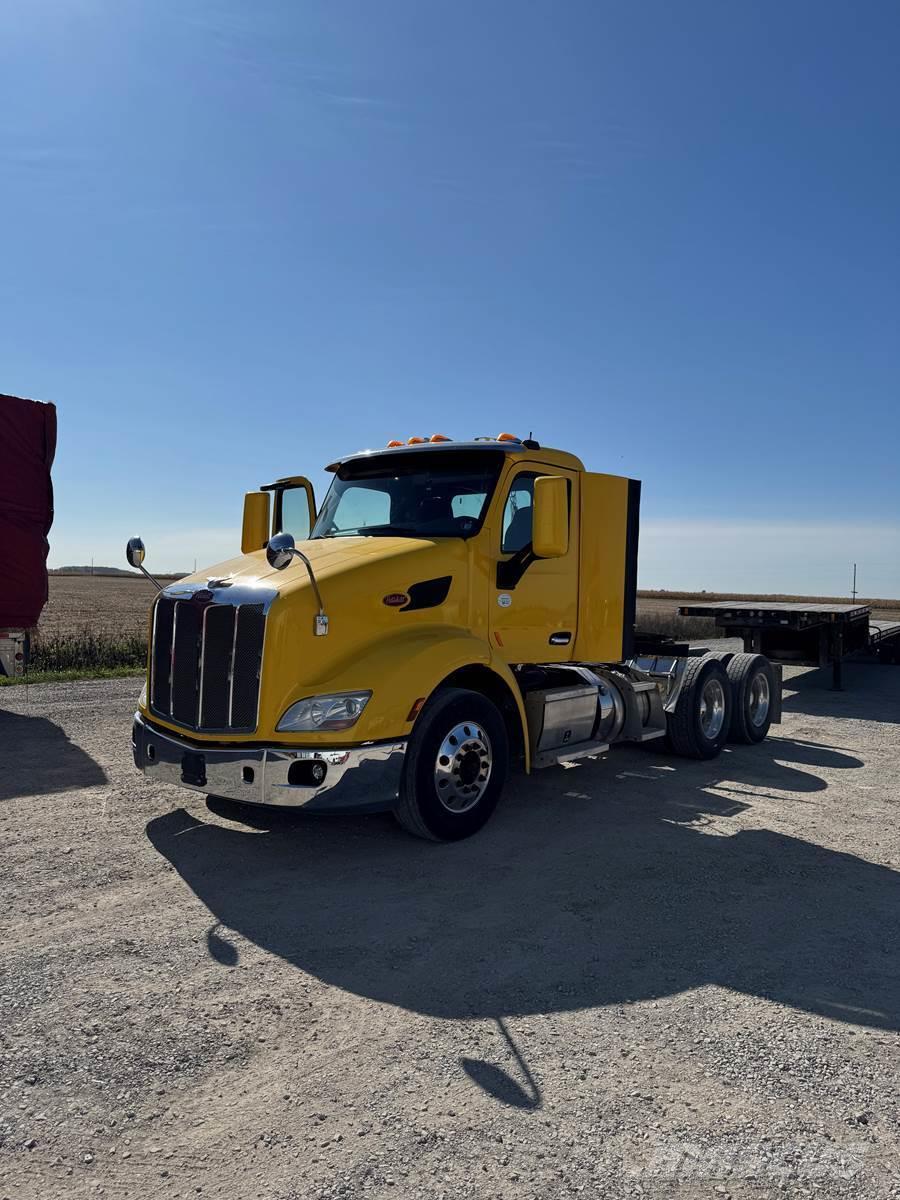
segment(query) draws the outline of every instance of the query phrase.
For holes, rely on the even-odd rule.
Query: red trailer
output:
[[[27,664],[29,632],[37,623],[49,594],[46,564],[48,549],[47,535],[53,520],[53,498],[51,471],[56,445],[56,408],[51,404],[0,394],[0,674],[23,674]]]

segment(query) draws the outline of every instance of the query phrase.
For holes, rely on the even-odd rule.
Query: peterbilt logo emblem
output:
[[[383,597],[383,604],[390,607],[400,607],[409,603],[410,599],[408,594],[401,592],[394,592],[388,594]]]

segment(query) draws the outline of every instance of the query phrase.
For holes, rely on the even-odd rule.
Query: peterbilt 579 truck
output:
[[[323,812],[391,809],[408,832],[441,842],[470,836],[492,816],[512,766],[528,771],[606,751],[613,743],[664,740],[673,753],[706,760],[718,754],[727,740],[759,743],[780,715],[781,677],[761,654],[648,653],[634,641],[640,486],[635,480],[587,471],[577,456],[505,434],[461,443],[439,435],[346,456],[328,466],[334,477],[320,509],[306,477],[283,478],[245,497],[241,555],[161,589],[152,607],[147,678],[133,725],[133,760],[146,775],[247,804],[296,806]],[[137,537],[128,544],[128,561],[144,571],[144,545]]]

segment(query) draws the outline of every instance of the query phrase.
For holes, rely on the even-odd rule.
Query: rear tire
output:
[[[768,734],[772,719],[775,690],[775,677],[771,664],[763,655],[752,653],[739,653],[728,662],[727,671],[732,691],[732,704],[729,735],[729,740],[736,743],[751,744],[762,742]]]
[[[674,712],[668,717],[668,736],[670,745],[674,752],[683,757],[705,760],[716,758],[728,738],[731,703],[731,688],[726,670],[714,655],[705,655],[699,658],[688,660]]]
[[[479,692],[448,687],[436,693],[416,720],[408,746],[395,816],[404,829],[416,836],[435,841],[455,841],[472,835],[482,828],[497,806],[508,773],[509,757],[508,736],[503,716],[493,702]]]

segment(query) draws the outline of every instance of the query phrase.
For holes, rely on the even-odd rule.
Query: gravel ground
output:
[[[854,664],[845,693],[832,694],[820,672],[791,671],[784,723],[764,746],[729,750],[714,764],[691,763],[635,748],[514,781],[497,816],[478,838],[449,847],[416,842],[385,817],[316,819],[247,811],[143,779],[130,766],[129,733],[137,680],[44,685],[0,692],[0,901],[4,931],[0,978],[0,1196],[15,1200],[73,1196],[295,1198],[345,1196],[499,1197],[626,1196],[900,1195],[898,1097],[900,1005],[898,801],[900,670]]]

